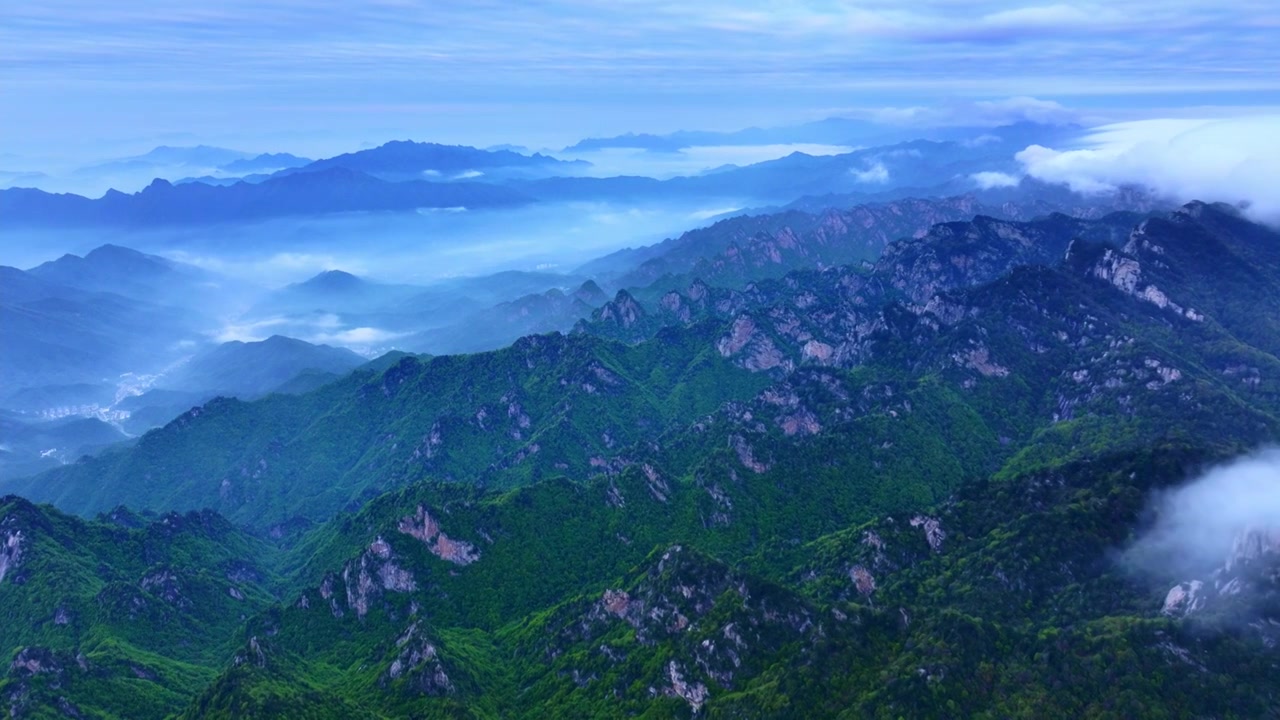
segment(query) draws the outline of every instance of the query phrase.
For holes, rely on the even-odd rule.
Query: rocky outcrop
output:
[[[632,328],[641,322],[646,316],[644,309],[632,295],[624,290],[620,290],[613,300],[600,307],[594,314],[593,319],[600,322],[610,323],[624,329]]]
[[[756,457],[753,449],[744,437],[735,435],[730,438],[730,444],[737,456],[741,464],[746,468],[757,474],[762,474],[769,471],[771,467],[768,463],[760,460]]]
[[[1091,275],[1109,283],[1123,293],[1152,304],[1161,309],[1168,309],[1193,321],[1199,322],[1204,320],[1203,314],[1192,308],[1186,308],[1170,299],[1166,294],[1154,284],[1143,282],[1143,270],[1139,260],[1123,252],[1107,249],[1091,268]],[[1144,247],[1132,238],[1125,250]],[[1134,231],[1135,236],[1140,236],[1145,233],[1146,223]],[[1159,247],[1148,243],[1144,246],[1150,251],[1160,251]]]
[[[954,362],[964,367],[975,370],[985,377],[991,378],[993,377],[1000,378],[1009,376],[1009,370],[993,361],[990,356],[990,351],[984,345],[966,351],[953,354],[952,358]]]
[[[868,598],[873,594],[876,589],[876,582],[874,577],[868,569],[861,565],[854,565],[850,570],[850,578],[858,592],[864,597]]]
[[[973,195],[923,199],[912,198],[834,209],[838,198],[811,199],[822,205],[805,206],[807,213],[794,210],[772,214],[734,217],[687,233],[656,247],[662,251],[621,279],[621,286],[646,286],[663,276],[691,273],[719,285],[779,276],[796,268],[826,268],[874,259],[899,238],[922,238],[937,224],[971,220],[976,215],[1000,216],[1009,220],[1027,221],[1057,212],[1076,217],[1099,218],[1114,210],[1148,211],[1161,205],[1141,191],[1125,190],[1110,196],[1081,200],[1076,196],[1059,196],[1053,193],[1032,193],[1028,198],[994,205],[981,202]]]
[[[736,318],[727,334],[717,342],[717,350],[723,357],[730,357],[741,351],[753,337],[756,331],[756,326],[751,317],[744,315]]]
[[[480,552],[475,546],[468,542],[451,538],[441,530],[438,523],[423,506],[419,504],[414,515],[406,516],[399,521],[397,528],[399,532],[413,537],[426,544],[432,554],[442,559],[460,566],[466,566],[480,559]]]
[[[421,629],[419,622],[414,621],[396,641],[396,653],[389,666],[379,679],[379,685],[384,688],[399,686],[412,694],[438,696],[454,693],[455,688],[440,658],[436,647]]]
[[[15,656],[9,667],[9,674],[28,677],[40,674],[60,674],[65,670],[51,649],[40,647],[23,647]]]
[[[747,370],[758,372],[775,369],[789,370],[795,364],[784,355],[772,338],[758,327],[754,319],[746,315],[742,315],[735,319],[727,334],[718,341],[716,347],[722,357],[733,358]]]
[[[696,714],[719,688],[737,688],[749,671],[748,658],[759,653],[810,646],[824,636],[815,611],[799,598],[735,574],[728,567],[693,550],[675,544],[649,560],[646,569],[624,588],[607,589],[593,602],[565,608],[552,626],[559,629],[543,649],[549,659],[580,657],[565,653],[570,646],[601,657],[611,665],[629,666],[660,647],[674,653],[663,660],[661,676],[655,673],[645,679],[650,697],[658,693],[685,700]],[[582,687],[596,681],[594,674],[571,665],[556,670]],[[621,624],[628,626],[636,641],[622,645],[604,640]]]
[[[1222,564],[1205,578],[1185,580],[1172,587],[1166,595],[1160,610],[1163,615],[1181,618],[1203,618],[1209,621],[1225,622],[1233,626],[1248,625],[1260,634],[1264,642],[1273,647],[1280,645],[1280,615],[1275,614],[1280,600],[1280,528],[1249,528],[1239,532]]]
[[[666,503],[671,492],[669,485],[653,465],[647,463],[641,465],[641,470],[646,482],[646,485],[652,497],[657,501],[662,503]]]
[[[360,556],[344,565],[341,575],[345,587],[347,607],[356,612],[358,617],[365,617],[373,603],[383,592],[411,593],[417,589],[417,583],[411,572],[397,564],[390,546],[379,536]],[[321,592],[323,597],[325,588],[322,584]]]
[[[923,528],[926,540],[931,550],[936,553],[941,552],[946,533],[942,528],[940,519],[921,515],[918,515],[911,518],[910,523],[911,527]]]
[[[141,589],[171,605],[180,608],[190,608],[193,602],[183,594],[182,582],[178,574],[170,568],[161,568],[143,576],[139,583]]]
[[[70,674],[90,670],[89,664],[82,653],[73,657],[64,651],[56,651],[43,647],[23,647],[16,654],[10,664],[5,684],[5,699],[8,704],[8,717],[16,719],[31,717],[63,717],[75,720],[91,717],[60,693],[66,692]],[[35,688],[40,688],[54,692],[42,692]]]
[[[22,531],[15,529],[6,529],[0,532],[0,582],[4,581],[5,577],[19,566],[23,558],[25,539]]]
[[[267,659],[266,654],[257,636],[252,636],[249,640],[245,649],[233,657],[232,662],[233,666],[252,665],[261,668],[267,667]]]
[[[677,662],[673,660],[668,664],[668,674],[671,684],[670,692],[688,702],[694,713],[698,712],[709,698],[709,691],[703,683],[696,682],[690,683],[685,681],[682,673]]]
[[[1167,615],[1186,616],[1202,608],[1206,599],[1202,592],[1204,585],[1200,580],[1193,580],[1180,583],[1169,590],[1163,603],[1162,612]]]
[[[601,608],[609,614],[619,618],[625,618],[631,601],[630,595],[626,591],[620,590],[607,589],[605,592],[601,601]]]

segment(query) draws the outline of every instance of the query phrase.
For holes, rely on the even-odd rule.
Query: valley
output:
[[[474,354],[391,355],[373,362],[336,350],[285,340],[223,345],[183,366],[185,387],[237,387],[245,400],[178,398],[196,405],[134,441],[6,486],[6,498],[0,592],[25,613],[5,637],[19,651],[1,687],[17,717],[44,708],[101,717],[394,717],[806,715],[861,717],[1144,713],[1156,706],[1241,717],[1269,713],[1275,546],[1265,532],[1250,551],[1224,550],[1195,573],[1241,573],[1241,595],[1203,600],[1189,570],[1118,561],[1139,538],[1152,500],[1280,435],[1280,363],[1269,317],[1280,317],[1280,236],[1223,205],[1193,203],[1171,211],[1148,206],[1021,220],[980,216],[913,229],[869,219],[857,233],[841,213],[730,219],[633,257],[607,257],[584,271],[630,263],[639,270],[604,277],[554,331]],[[332,272],[268,297],[278,308],[303,312],[316,297],[358,304],[403,303],[420,290]],[[301,363],[317,368],[312,379],[281,380]]]
[[[0,714],[10,720],[1249,720],[1280,717],[1280,58],[1276,3],[1116,2],[543,2],[50,0],[0,4]]]

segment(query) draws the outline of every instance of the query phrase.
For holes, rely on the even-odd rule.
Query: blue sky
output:
[[[1023,114],[1096,123],[1137,118],[1240,113],[1240,109],[1280,105],[1280,4],[1272,0],[1191,3],[1174,0],[1069,4],[942,0],[915,2],[655,2],[554,0],[517,2],[382,0],[370,2],[315,0],[118,0],[6,0],[0,7],[0,156],[47,156],[108,148],[123,154],[159,144],[216,143],[245,149],[324,154],[397,137],[483,145],[504,142],[554,147],[588,135],[783,124],[835,115],[859,115],[900,123],[931,124],[1010,119]]]

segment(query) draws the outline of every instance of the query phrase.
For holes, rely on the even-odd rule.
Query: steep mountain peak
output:
[[[222,165],[220,169],[227,172],[260,172],[285,168],[299,167],[314,162],[311,159],[294,155],[290,153],[263,153],[251,158],[242,158]]]
[[[298,339],[278,334],[274,334],[265,339],[260,342],[263,347],[312,347],[312,344]],[[318,347],[329,347],[322,345]]]
[[[106,289],[102,284],[112,278],[122,281],[133,282],[168,273],[175,269],[175,263],[163,257],[147,254],[131,248],[112,244],[105,244],[90,251],[82,257],[69,253],[33,268],[29,272],[43,279],[85,289]]]
[[[345,348],[313,344],[300,339],[279,335],[272,335],[264,340],[249,342],[231,341],[197,354],[185,364],[162,377],[157,383],[159,388],[199,393],[211,392],[243,398],[257,397],[273,391],[307,370],[342,375],[365,363],[365,358]]]
[[[608,297],[604,290],[593,280],[586,280],[573,294],[575,298],[592,305],[598,305],[606,301]]]
[[[342,165],[322,165],[317,162],[300,168],[295,172],[277,174],[262,184],[281,183],[287,183],[291,185],[320,185],[339,182],[348,183],[360,182],[367,183],[376,183],[378,179],[359,169]]]
[[[297,285],[298,287],[325,292],[347,292],[358,289],[368,284],[366,281],[355,275],[341,270],[334,269],[324,271]]]
[[[603,306],[594,314],[593,320],[615,324],[622,328],[630,328],[640,322],[647,314],[635,297],[625,290],[619,290],[614,299]]]
[[[301,168],[302,173],[323,169],[344,168],[373,174],[380,177],[407,178],[436,177],[447,179],[458,174],[488,169],[570,164],[542,155],[527,156],[507,150],[487,151],[468,146],[420,142],[406,139],[390,141],[379,146],[316,161]]]
[[[169,260],[159,256],[149,254],[127,247],[108,243],[95,248],[85,255],[84,259],[89,261],[106,262],[141,262],[157,264],[168,266],[172,264]]]

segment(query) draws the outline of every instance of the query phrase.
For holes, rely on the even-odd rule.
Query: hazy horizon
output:
[[[1150,2],[1062,4],[1000,0],[968,3],[934,0],[904,8],[883,0],[856,3],[597,3],[563,0],[512,7],[501,4],[381,0],[359,3],[231,0],[206,9],[173,0],[139,0],[107,6],[80,0],[0,6],[0,59],[8,108],[0,120],[0,154],[39,159],[84,156],[85,147],[122,157],[159,145],[217,144],[253,152],[282,151],[322,156],[402,137],[483,147],[506,142],[553,149],[590,136],[780,126],[836,116],[859,117],[907,126],[988,125],[1023,117],[1088,125],[1166,117],[1224,117],[1280,106],[1280,49],[1274,43],[1280,12],[1273,3]]]
[[[234,0],[199,9],[175,0],[136,0],[107,7],[82,0],[0,6],[0,74],[7,104],[0,123],[0,264],[24,269],[110,243],[192,264],[239,287],[203,295],[196,306],[219,317],[184,318],[164,343],[249,339],[285,329],[302,338],[376,350],[401,340],[418,349],[491,347],[537,329],[568,328],[586,309],[557,307],[557,295],[582,278],[469,291],[446,308],[430,297],[407,310],[393,288],[377,301],[348,296],[316,317],[289,304],[245,315],[249,286],[262,295],[334,268],[377,281],[427,286],[509,270],[566,273],[623,248],[646,247],[707,225],[726,213],[851,207],[862,203],[963,196],[1069,210],[1103,205],[1117,188],[1137,187],[1155,208],[1193,200],[1230,202],[1257,220],[1280,224],[1280,94],[1279,8],[1267,3],[1135,2],[1079,5],[931,0],[905,9],[890,1],[683,4],[558,0],[522,5],[386,0],[358,3]],[[474,153],[432,154],[394,147],[371,165],[326,163],[365,175],[308,175],[259,188],[255,184],[276,171],[306,169],[305,162],[242,171],[225,167],[242,154],[287,153],[317,161],[396,140],[518,150],[591,163],[529,162]],[[640,266],[662,248],[630,255],[599,277],[612,293],[628,282],[651,282]],[[108,189],[135,194],[159,177],[173,183],[204,177],[250,183],[233,190],[199,186],[103,199]],[[533,298],[500,333],[477,341],[470,317],[498,317],[517,298]],[[572,147],[584,139],[689,132],[680,142],[598,143]],[[725,248],[713,241],[703,257],[684,257],[665,271],[675,276],[719,259]],[[128,265],[111,269],[110,292],[135,293]],[[145,356],[121,367],[131,373],[152,372]],[[432,335],[448,315],[455,336]],[[179,150],[143,158],[159,145]],[[852,122],[802,126],[834,117]]]

